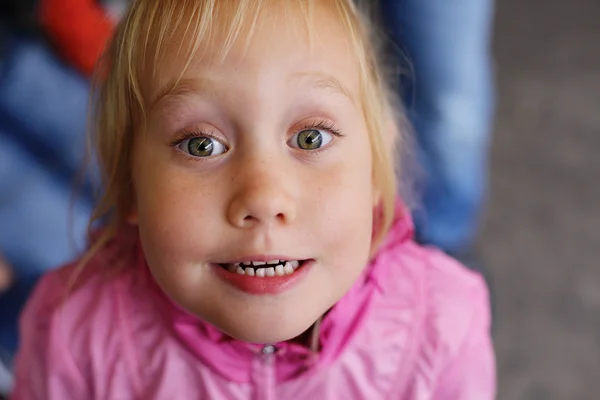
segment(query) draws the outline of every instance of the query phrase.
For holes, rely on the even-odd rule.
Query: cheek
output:
[[[197,243],[209,243],[211,239],[210,231],[214,229],[214,215],[218,213],[220,205],[216,201],[215,186],[201,179],[198,173],[177,167],[168,162],[161,162],[154,157],[155,163],[140,163],[138,171],[144,171],[134,176],[137,201],[137,216],[140,235],[147,250],[149,261],[154,260],[156,265],[182,265],[195,259],[201,259],[201,254],[194,254],[206,247],[197,245]]]
[[[210,202],[212,197],[205,197],[203,191],[188,190],[188,182],[180,176],[177,180],[165,171],[162,175],[156,175],[156,187],[148,190],[140,203],[138,221],[140,238],[148,264],[156,280],[165,292],[183,304],[190,301],[195,304],[196,300],[192,300],[205,279],[206,268],[201,268],[210,255],[209,250],[215,247],[215,235],[210,233],[217,230],[208,210],[219,206]],[[189,296],[179,300],[176,296],[185,294]]]
[[[318,225],[321,230],[320,238],[333,258],[331,265],[337,268],[363,268],[368,257],[371,244],[373,215],[373,194],[371,157],[369,153],[365,154],[358,151],[353,157],[349,157],[329,172],[328,177],[322,186],[318,201],[320,209],[320,216]]]

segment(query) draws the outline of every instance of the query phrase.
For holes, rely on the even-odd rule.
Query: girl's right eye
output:
[[[191,155],[191,156],[204,158],[225,153],[228,150],[224,144],[213,138],[205,136],[197,136],[199,137],[194,137],[181,141],[177,147],[181,150]]]

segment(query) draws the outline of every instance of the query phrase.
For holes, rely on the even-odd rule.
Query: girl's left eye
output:
[[[181,150],[195,157],[200,157],[204,158],[221,154],[227,152],[227,147],[219,141],[213,138],[205,136],[199,136],[187,139],[181,142],[177,147]]]
[[[300,131],[293,136],[288,143],[290,146],[304,150],[317,150],[331,142],[333,139],[333,135],[325,130],[321,129],[307,129]]]

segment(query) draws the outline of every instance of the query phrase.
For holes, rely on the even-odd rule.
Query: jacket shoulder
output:
[[[21,344],[15,360],[16,373],[15,392],[27,394],[18,398],[85,398],[89,393],[89,382],[93,382],[95,364],[114,364],[117,359],[121,345],[118,312],[121,287],[134,279],[135,268],[114,269],[117,258],[122,266],[133,261],[131,252],[120,244],[110,243],[101,249],[82,267],[79,260],[49,272],[41,278],[26,305],[20,320]]]

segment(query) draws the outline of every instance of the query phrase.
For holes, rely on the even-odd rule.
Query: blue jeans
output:
[[[73,177],[83,161],[89,88],[87,82],[56,59],[51,51],[41,42],[33,40],[16,40],[10,43],[8,50],[0,65],[0,250],[14,270],[17,283],[6,293],[0,294],[0,350],[10,354],[16,349],[18,315],[37,280],[44,272],[73,258],[84,248],[84,233],[92,207],[91,194],[85,193],[73,203]]]
[[[424,187],[419,190],[422,195],[422,209],[415,212],[418,240],[457,254],[470,248],[476,234],[478,219],[486,191],[488,154],[493,113],[493,78],[490,40],[493,16],[493,0],[382,0],[382,15],[393,40],[408,57],[412,68],[401,89],[416,135],[418,159],[425,172]]]

